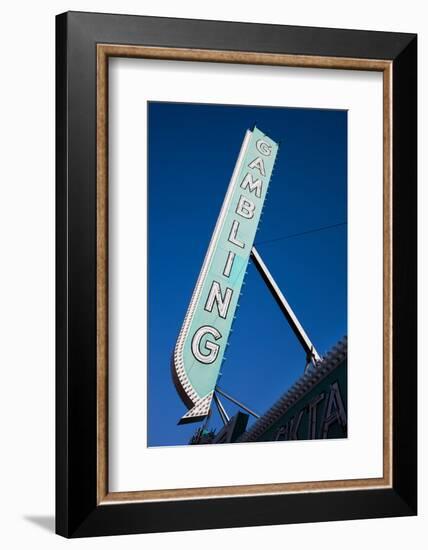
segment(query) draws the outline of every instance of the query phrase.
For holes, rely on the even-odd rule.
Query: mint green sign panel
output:
[[[173,378],[178,391],[189,410],[181,419],[180,423],[199,421],[208,415],[235,314],[251,251],[255,237],[279,145],[256,127],[251,131],[247,130],[238,158],[185,318],[173,353]]]

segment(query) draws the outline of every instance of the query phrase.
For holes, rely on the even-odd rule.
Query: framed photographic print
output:
[[[416,35],[406,34],[70,12],[57,16],[57,383],[56,387],[57,533],[73,537],[412,515],[416,513]]]

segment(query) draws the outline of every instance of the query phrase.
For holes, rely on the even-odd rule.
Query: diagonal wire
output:
[[[347,225],[347,222],[341,222],[339,223],[320,227],[305,231],[276,238],[257,242],[255,245],[261,245],[279,241],[288,239],[305,235],[322,231],[334,228],[345,225]]]

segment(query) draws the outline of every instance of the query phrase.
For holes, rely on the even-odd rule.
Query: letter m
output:
[[[250,192],[255,192],[256,197],[261,198],[262,183],[261,179],[253,180],[251,173],[247,173],[245,177],[240,186],[240,187],[244,189],[248,188]]]

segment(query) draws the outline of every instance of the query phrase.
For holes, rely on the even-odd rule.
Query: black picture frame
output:
[[[417,513],[417,158],[417,35],[411,34],[225,22],[90,13],[68,12],[56,17],[56,369],[56,533],[66,537],[76,537],[280,524],[413,515]],[[155,47],[281,54],[315,57],[351,58],[358,60],[385,60],[391,62],[392,94],[392,351],[392,487],[248,496],[102,504],[98,499],[97,410],[97,206],[96,185],[97,163],[97,44],[141,45]]]

